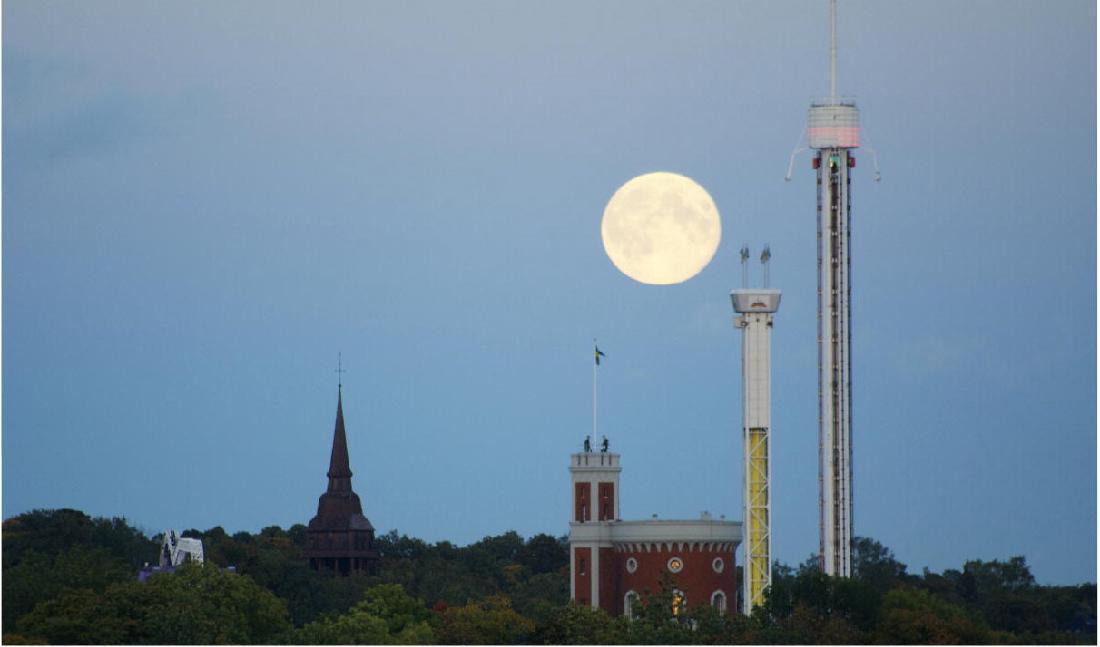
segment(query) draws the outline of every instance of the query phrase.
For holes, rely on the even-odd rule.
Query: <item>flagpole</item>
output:
[[[593,429],[590,443],[595,443],[597,436],[597,369],[598,365],[596,359],[599,356],[594,356],[593,369]],[[594,349],[597,349],[596,340],[594,337]]]

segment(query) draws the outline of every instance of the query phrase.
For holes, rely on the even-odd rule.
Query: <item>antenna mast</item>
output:
[[[830,14],[831,30],[830,53],[830,79],[831,97],[834,101],[837,97],[836,69],[837,65],[837,0],[830,0]]]

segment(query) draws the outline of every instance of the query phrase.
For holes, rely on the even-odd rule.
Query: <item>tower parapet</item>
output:
[[[574,493],[573,500],[573,521],[580,523],[592,521],[606,521],[619,519],[618,490],[620,469],[620,454],[605,452],[585,452],[571,455],[570,470]]]

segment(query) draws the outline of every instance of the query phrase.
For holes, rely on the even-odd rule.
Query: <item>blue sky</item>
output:
[[[505,531],[566,533],[569,458],[591,426],[591,339],[608,354],[601,371],[600,427],[623,457],[623,517],[696,517],[702,510],[741,519],[739,343],[727,295],[740,281],[737,249],[772,244],[772,285],[785,290],[773,337],[774,547],[779,560],[800,563],[817,547],[815,184],[804,155],[790,184],[781,179],[812,99],[827,92],[827,2],[434,3],[12,2],[3,4],[3,516],[41,507],[75,507],[96,515],[123,515],[149,531],[220,525],[232,531],[307,522],[324,487],[335,408],[337,351],[344,358],[344,401],[355,486],[377,528],[463,543]],[[860,102],[866,143],[879,151],[884,180],[875,185],[865,151],[852,186],[854,530],[882,541],[916,572],[1024,553],[1041,583],[1096,581],[1096,14],[1089,2],[844,2],[840,3],[839,89]],[[694,279],[677,286],[643,286],[620,274],[604,255],[598,231],[602,209],[618,185],[657,169],[688,175],[710,191],[722,216],[723,241],[712,263]]]

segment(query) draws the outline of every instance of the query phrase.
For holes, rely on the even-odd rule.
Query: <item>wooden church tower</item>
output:
[[[342,387],[338,393],[338,399],[335,428],[330,461],[327,491],[319,497],[317,514],[308,524],[305,555],[312,569],[341,575],[360,574],[376,574],[380,558],[374,543],[374,527],[363,514],[360,499],[352,489],[347,442],[342,409]]]

